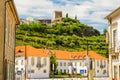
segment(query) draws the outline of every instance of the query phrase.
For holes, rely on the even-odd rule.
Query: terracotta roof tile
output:
[[[15,51],[17,57],[19,55],[18,52],[20,49],[22,51],[20,55],[23,56],[25,56],[25,52],[26,52],[26,56],[38,56],[49,57],[49,56],[45,51],[44,49],[37,49],[31,46],[17,46],[16,49],[16,53]]]
[[[56,50],[52,50],[53,54],[55,54],[57,59],[61,59],[65,60],[66,59],[70,59],[70,52],[66,51]]]
[[[21,56],[25,56],[25,50],[26,48],[26,52],[27,56],[42,56],[49,57],[49,52],[51,52],[56,55],[56,58],[60,60],[71,60],[69,59],[73,60],[73,59],[77,60],[86,59],[87,51],[76,52],[72,52],[57,50],[53,50],[41,49],[37,49],[31,46],[25,46],[27,47],[23,46],[17,46],[16,49],[16,56],[18,56],[18,54],[17,54],[20,49],[22,52]],[[88,56],[93,59],[108,59],[104,57],[99,54],[95,53],[97,52],[92,51],[88,51]]]

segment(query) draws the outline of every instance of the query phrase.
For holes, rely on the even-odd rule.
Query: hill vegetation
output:
[[[87,44],[89,50],[93,50],[105,56],[107,56],[108,48],[106,43],[105,38],[104,36],[100,36],[100,32],[92,27],[81,23],[78,20],[69,18],[63,18],[62,21],[56,24],[50,25],[51,24],[40,23],[22,24],[21,25],[17,27],[16,34],[16,46],[19,45],[29,45],[33,46],[37,48],[57,49],[61,50],[76,51],[82,51],[87,49]],[[88,40],[88,45],[87,43]]]

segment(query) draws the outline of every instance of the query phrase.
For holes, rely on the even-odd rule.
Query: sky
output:
[[[20,19],[21,18],[25,18],[29,17],[38,18],[51,18],[51,20],[54,16],[54,11],[62,11],[62,14],[64,18],[67,12],[70,18],[75,18],[73,17],[77,16],[77,19],[82,23],[86,24],[90,26],[92,26],[96,29],[97,29],[102,33],[105,28],[107,29],[107,20],[104,19],[105,15],[106,16],[117,8],[120,7],[120,0],[14,0],[15,2],[16,8]]]

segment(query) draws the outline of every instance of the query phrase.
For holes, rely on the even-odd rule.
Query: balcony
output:
[[[114,48],[115,47],[109,49],[109,51],[111,56],[118,56],[120,51],[120,49]]]

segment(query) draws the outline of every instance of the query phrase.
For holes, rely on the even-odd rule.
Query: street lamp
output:
[[[21,56],[22,51],[20,50],[18,50],[18,56]]]

